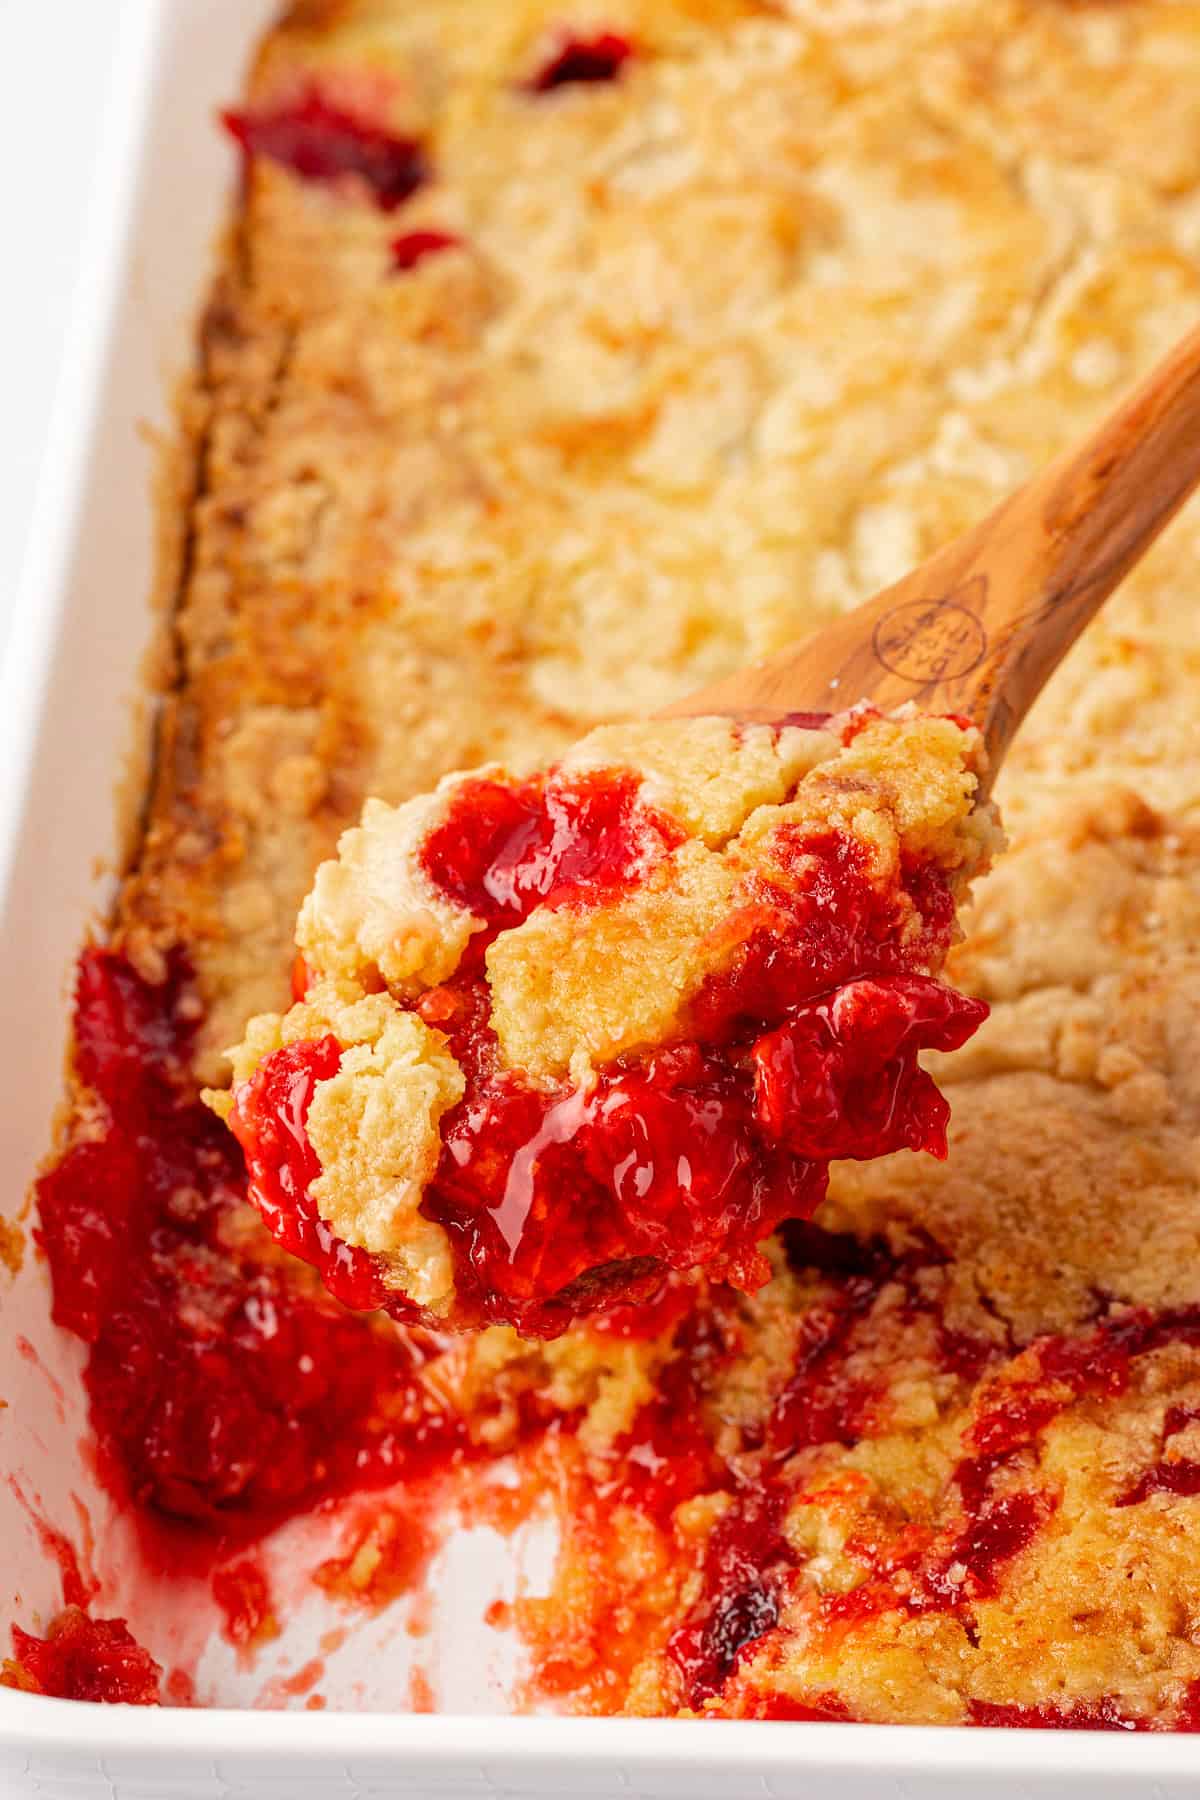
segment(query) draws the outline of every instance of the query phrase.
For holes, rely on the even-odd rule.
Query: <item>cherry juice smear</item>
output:
[[[81,957],[75,1011],[76,1069],[100,1109],[96,1130],[71,1148],[38,1183],[38,1240],[51,1266],[54,1319],[90,1345],[86,1381],[100,1453],[111,1482],[138,1504],[235,1539],[255,1537],[284,1517],[330,1494],[422,1475],[467,1453],[464,1423],[431,1399],[420,1380],[427,1349],[419,1334],[373,1332],[326,1297],[302,1292],[287,1272],[229,1248],[222,1237],[243,1200],[244,1178],[235,1142],[198,1098],[187,1067],[195,1024],[186,959],[176,954],[163,984],[151,985],[115,952],[91,948]]]
[[[381,211],[394,211],[430,178],[430,168],[420,140],[397,135],[328,101],[313,87],[297,98],[278,107],[244,111],[230,110],[222,115],[223,123],[241,148],[247,163],[260,156],[281,165],[304,181],[333,185],[349,179],[362,184]]]

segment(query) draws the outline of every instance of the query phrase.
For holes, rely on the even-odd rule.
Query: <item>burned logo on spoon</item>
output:
[[[956,593],[940,598],[904,601],[884,614],[875,624],[871,640],[877,660],[888,670],[920,686],[964,677],[976,668],[988,651],[988,636],[972,604],[981,606],[986,598],[986,577],[978,576]]]

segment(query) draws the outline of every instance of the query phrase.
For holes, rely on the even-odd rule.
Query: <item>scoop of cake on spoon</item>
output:
[[[212,1095],[246,1152],[250,1195],[277,1241],[312,1265],[344,1303],[456,1330],[506,1322],[527,1335],[553,1336],[577,1318],[644,1302],[696,1271],[751,1289],[771,1272],[762,1243],[781,1220],[810,1214],[824,1197],[830,1161],[915,1149],[945,1155],[948,1107],[917,1059],[922,1049],[957,1049],[987,1012],[937,979],[956,930],[956,909],[1000,840],[987,790],[1015,729],[1065,650],[1200,479],[1200,332],[1192,334],[1090,438],[911,575],[807,642],[690,697],[649,721],[600,727],[543,772],[520,776],[498,765],[446,777],[434,793],[393,806],[374,800],[317,875],[297,921],[297,978],[291,1010],[254,1019],[235,1052],[233,1093]]]

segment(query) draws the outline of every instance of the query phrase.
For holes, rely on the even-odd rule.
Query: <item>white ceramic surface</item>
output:
[[[4,300],[0,584],[12,618],[0,700],[0,1170],[0,1213],[12,1212],[46,1141],[59,1086],[70,965],[86,926],[108,894],[96,862],[113,857],[113,782],[137,731],[137,664],[150,633],[149,459],[140,425],[165,421],[168,378],[182,366],[233,164],[212,113],[237,87],[246,52],[274,7],[265,0],[0,0],[0,21],[19,48],[0,132],[0,165],[9,174],[39,170],[34,200],[22,182],[7,242],[18,247],[16,293]],[[610,1796],[649,1800],[838,1795],[839,1800],[948,1800],[965,1788],[999,1797],[1101,1794],[1168,1800],[1200,1793],[1200,1744],[1196,1740],[803,1725],[518,1719],[501,1716],[509,1653],[479,1626],[489,1573],[511,1586],[514,1552],[482,1534],[459,1534],[439,1571],[436,1631],[420,1649],[448,1715],[421,1717],[388,1710],[405,1691],[410,1646],[399,1610],[362,1626],[327,1664],[325,1713],[271,1711],[273,1682],[305,1661],[328,1619],[318,1595],[290,1615],[284,1637],[249,1671],[212,1632],[205,1594],[146,1581],[88,1466],[78,1344],[49,1325],[45,1273],[31,1257],[18,1283],[0,1294],[0,1619],[35,1626],[59,1604],[57,1572],[40,1546],[34,1515],[77,1536],[81,1506],[95,1531],[100,1612],[123,1614],[162,1660],[195,1663],[207,1711],[88,1707],[0,1690],[0,1794],[58,1800],[231,1800],[244,1796]],[[284,1567],[313,1529],[301,1523],[276,1539],[271,1556]],[[533,1536],[522,1548],[527,1571],[545,1564],[546,1545]]]

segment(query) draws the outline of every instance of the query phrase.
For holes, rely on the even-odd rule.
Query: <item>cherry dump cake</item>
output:
[[[375,801],[317,876],[296,930],[301,996],[288,1014],[259,1016],[236,1052],[232,1102],[214,1096],[245,1151],[250,1195],[277,1241],[313,1264],[343,1302],[433,1324],[506,1323],[545,1337],[612,1302],[647,1299],[667,1274],[697,1268],[751,1290],[771,1275],[758,1243],[785,1219],[810,1216],[825,1194],[830,1159],[880,1156],[901,1148],[945,1154],[946,1109],[917,1053],[958,1048],[987,1012],[933,979],[951,943],[956,895],[983,865],[994,828],[989,805],[974,806],[979,733],[950,719],[887,720],[864,713],[826,722],[739,727],[717,718],[600,729],[542,774],[521,780],[497,766],[445,779],[435,794],[392,808]]]
[[[671,858],[724,865],[752,806],[785,809],[819,731],[721,746],[722,769],[762,752],[769,786],[734,796],[712,843],[652,761],[651,713],[843,612],[970,523],[1087,426],[1200,310],[1200,7],[1176,0],[995,0],[764,6],[755,1],[299,0],[265,41],[229,125],[243,185],[201,330],[176,528],[175,680],[163,699],[155,784],[107,937],[79,965],[69,1102],[33,1218],[60,1326],[81,1340],[98,1468],[189,1605],[203,1579],[223,1631],[249,1657],[300,1602],[330,1604],[342,1629],[406,1603],[463,1508],[510,1532],[536,1504],[552,1509],[561,1539],[552,1575],[493,1604],[474,1629],[512,1634],[527,1660],[511,1705],[584,1711],[1163,1731],[1200,1724],[1200,1084],[1200,608],[1194,604],[1199,514],[1188,508],[1070,655],[1023,727],[996,791],[1011,846],[979,884],[944,980],[991,1013],[965,1045],[921,1060],[952,1106],[948,1156],[832,1157],[827,1197],[714,1267],[655,1268],[653,1289],[541,1339],[503,1323],[456,1335],[344,1305],[263,1227],[240,1146],[203,1100],[251,1015],[273,1015],[238,1066],[243,1096],[275,1075],[299,1128],[276,1160],[345,1237],[345,1297],[381,1279],[369,1235],[316,1165],[375,1084],[418,1082],[441,1138],[483,1069],[472,954],[496,971],[490,1031],[543,1110],[581,1046],[600,1082],[644,1083],[659,1043],[713,1044],[731,990],[668,959],[609,1013],[577,983],[572,905],[554,903],[554,846],[577,812],[603,853],[564,868],[599,920],[648,899],[626,876]],[[206,1669],[179,1669],[157,1614],[128,1616],[145,1657],[65,1579],[63,1620],[21,1616],[7,1679],[53,1691],[216,1701]],[[379,937],[360,882],[410,804],[453,770],[495,764],[477,811],[494,835],[422,830],[428,920]],[[347,1539],[277,1592],[270,1553],[282,1521],[330,1510],[367,1495]],[[463,1193],[447,1184],[420,1268],[450,1270],[455,1305],[473,1306]],[[876,983],[926,982],[942,956],[948,909],[927,964],[870,969]],[[765,1125],[794,1103],[769,1055]],[[449,966],[420,965],[457,924],[466,936]],[[324,1083],[326,1117],[306,1146],[300,1115]],[[570,770],[570,746],[598,728],[595,762]],[[682,1006],[711,1006],[709,1028],[674,1031]],[[557,789],[528,776],[567,756]]]

